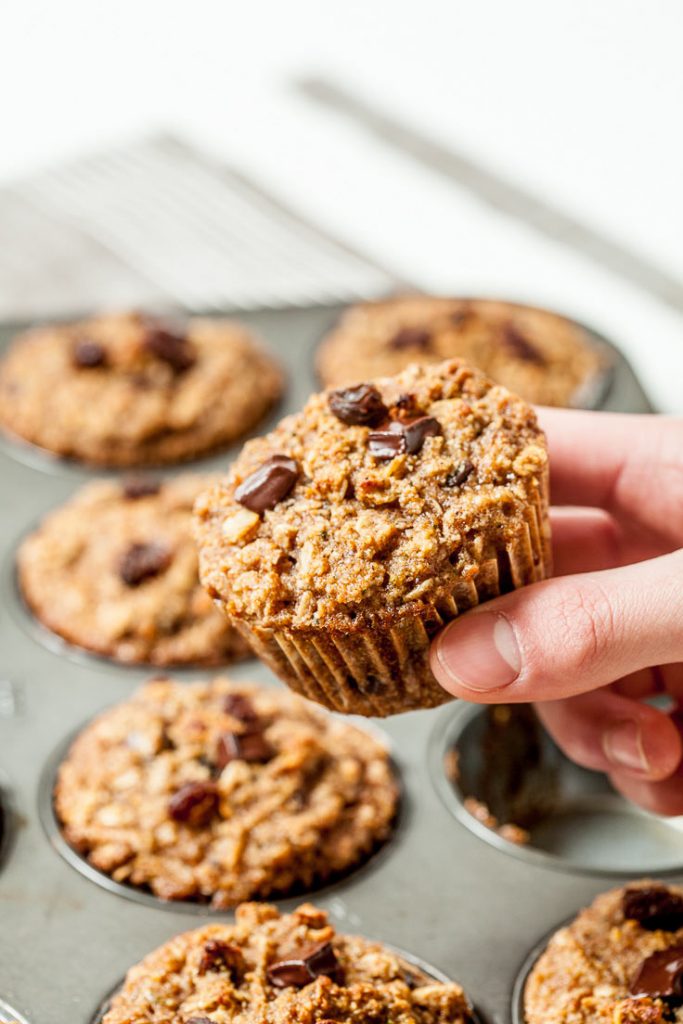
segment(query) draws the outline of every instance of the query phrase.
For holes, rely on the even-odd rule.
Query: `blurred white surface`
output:
[[[589,321],[615,339],[630,356],[658,407],[682,412],[683,318],[654,298],[561,246],[542,239],[520,223],[480,206],[471,196],[368,137],[362,130],[313,106],[286,86],[293,78],[311,73],[328,75],[621,240],[672,273],[683,276],[683,233],[681,223],[683,63],[680,58],[683,6],[676,0],[521,0],[511,5],[504,0],[425,0],[419,5],[331,0],[253,1],[247,4],[200,0],[189,6],[176,0],[122,0],[109,6],[70,0],[54,5],[24,0],[3,9],[0,77],[0,181],[14,179],[67,158],[164,128],[180,133],[249,172],[304,213],[404,277],[426,287],[503,295],[550,304]],[[0,224],[1,244],[11,245],[10,226]]]

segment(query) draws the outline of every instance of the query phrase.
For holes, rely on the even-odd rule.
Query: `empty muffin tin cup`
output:
[[[532,710],[523,704],[482,707],[464,704],[448,706],[438,718],[430,746],[431,773],[436,787],[447,807],[462,824],[495,848],[529,862],[580,873],[632,876],[674,873],[683,869],[683,819],[666,819],[644,812],[615,792],[604,775],[581,768],[568,759],[539,725]]]
[[[381,943],[384,947],[390,950],[398,956],[407,971],[413,968],[437,982],[449,984],[453,979],[437,968],[427,963],[420,958],[388,943]],[[88,1024],[102,1024],[103,1019],[110,1007],[113,999],[123,986],[125,980],[122,980],[104,997],[89,1020]],[[472,1009],[471,1018],[472,1024],[487,1024],[476,1008]],[[23,1019],[18,1019],[20,1024],[24,1024]],[[466,986],[463,986],[467,992]]]
[[[83,855],[69,844],[64,836],[55,810],[53,794],[59,768],[77,737],[90,724],[91,718],[75,730],[55,749],[47,761],[40,778],[38,796],[38,812],[41,823],[51,845],[64,860],[86,878],[109,892],[142,905],[188,914],[224,917],[232,908],[212,907],[209,902],[198,900],[165,900],[144,888],[118,882],[89,863]],[[390,758],[391,768],[398,787],[398,801],[391,831],[385,840],[380,842],[361,860],[332,877],[324,878],[309,887],[303,887],[282,893],[274,893],[264,898],[268,902],[277,903],[282,909],[293,908],[308,898],[321,898],[366,871],[375,870],[389,852],[399,832],[406,828],[408,813],[406,797],[398,767],[394,759]],[[389,745],[387,736],[372,725],[371,729]]]
[[[20,1014],[1,998],[0,999],[0,1024],[28,1024],[27,1018]]]

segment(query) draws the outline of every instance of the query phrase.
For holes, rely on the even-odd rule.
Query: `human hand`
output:
[[[455,696],[478,703],[535,702],[539,716],[562,750],[578,764],[607,773],[616,789],[647,809],[668,815],[683,814],[683,419],[541,409],[539,417],[549,441],[552,499],[556,506],[551,513],[556,577],[491,601],[454,620],[433,640],[430,665],[438,681]],[[672,698],[670,711],[656,709],[643,701],[662,692]]]

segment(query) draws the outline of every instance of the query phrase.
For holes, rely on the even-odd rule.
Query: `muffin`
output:
[[[198,499],[196,514],[201,580],[260,657],[291,687],[335,710],[380,716],[441,703],[450,698],[435,680],[427,664],[430,639],[442,625],[460,613],[503,592],[545,578],[550,566],[547,453],[534,412],[521,400],[456,360],[433,366],[412,366],[396,377],[313,395],[301,413],[287,418],[269,435],[249,442],[227,476]]]
[[[660,1024],[683,1021],[683,887],[650,881],[642,881],[601,895],[569,925],[555,934],[533,969],[526,984],[524,1003],[526,1024]]]
[[[40,327],[18,336],[0,365],[0,425],[14,435],[57,455],[103,466],[133,466],[184,461],[228,444],[257,425],[279,396],[283,385],[282,373],[245,328],[233,321],[192,319],[180,330],[158,319],[137,313],[98,316],[74,323]]]
[[[610,362],[606,347],[598,344],[579,325],[549,311],[500,301],[453,299],[413,295],[359,305],[348,310],[322,343],[317,356],[317,369],[324,387],[339,387],[378,376],[396,374],[412,362],[435,363],[455,356],[480,369],[493,379],[529,402],[545,405],[594,408],[608,385]]]
[[[101,1024],[162,1024],[281,1024],[301,1024],[391,1022],[395,1024],[468,1024],[472,1019],[470,1005],[460,985],[438,981],[390,949],[361,937],[337,934],[325,912],[307,903],[290,914],[280,914],[273,905],[247,903],[237,908],[235,924],[212,924],[177,936],[130,969],[122,987],[103,1016]]]
[[[18,582],[26,604],[44,626],[72,644],[119,661],[157,665],[217,665],[248,655],[248,645],[215,608],[198,580],[197,555],[192,535],[192,506],[198,494],[208,485],[209,477],[186,474],[163,482],[143,477],[132,477],[122,482],[98,481],[81,488],[69,502],[49,514],[40,526],[21,543],[17,556]]]
[[[130,699],[104,712],[81,732],[59,769],[54,794],[55,812],[67,841],[94,867],[121,883],[142,888],[163,899],[208,902],[217,909],[231,907],[245,899],[304,892],[353,868],[370,856],[389,836],[397,810],[398,790],[387,750],[379,740],[284,690],[259,688],[222,679],[190,684],[155,678],[139,689]]]

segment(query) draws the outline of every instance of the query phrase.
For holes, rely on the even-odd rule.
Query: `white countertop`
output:
[[[562,245],[543,238],[522,223],[485,207],[472,196],[302,97],[288,83],[305,74],[324,74],[590,224],[683,279],[681,102],[683,98],[683,6],[676,0],[543,0],[398,3],[387,0],[300,0],[263,2],[123,0],[109,6],[72,0],[48,6],[37,0],[23,0],[2,12],[0,184],[71,156],[163,128],[176,131],[248,171],[302,212],[420,286],[449,291],[503,295],[552,305],[590,322],[617,341],[633,362],[659,409],[683,412],[683,317],[658,299]]]

